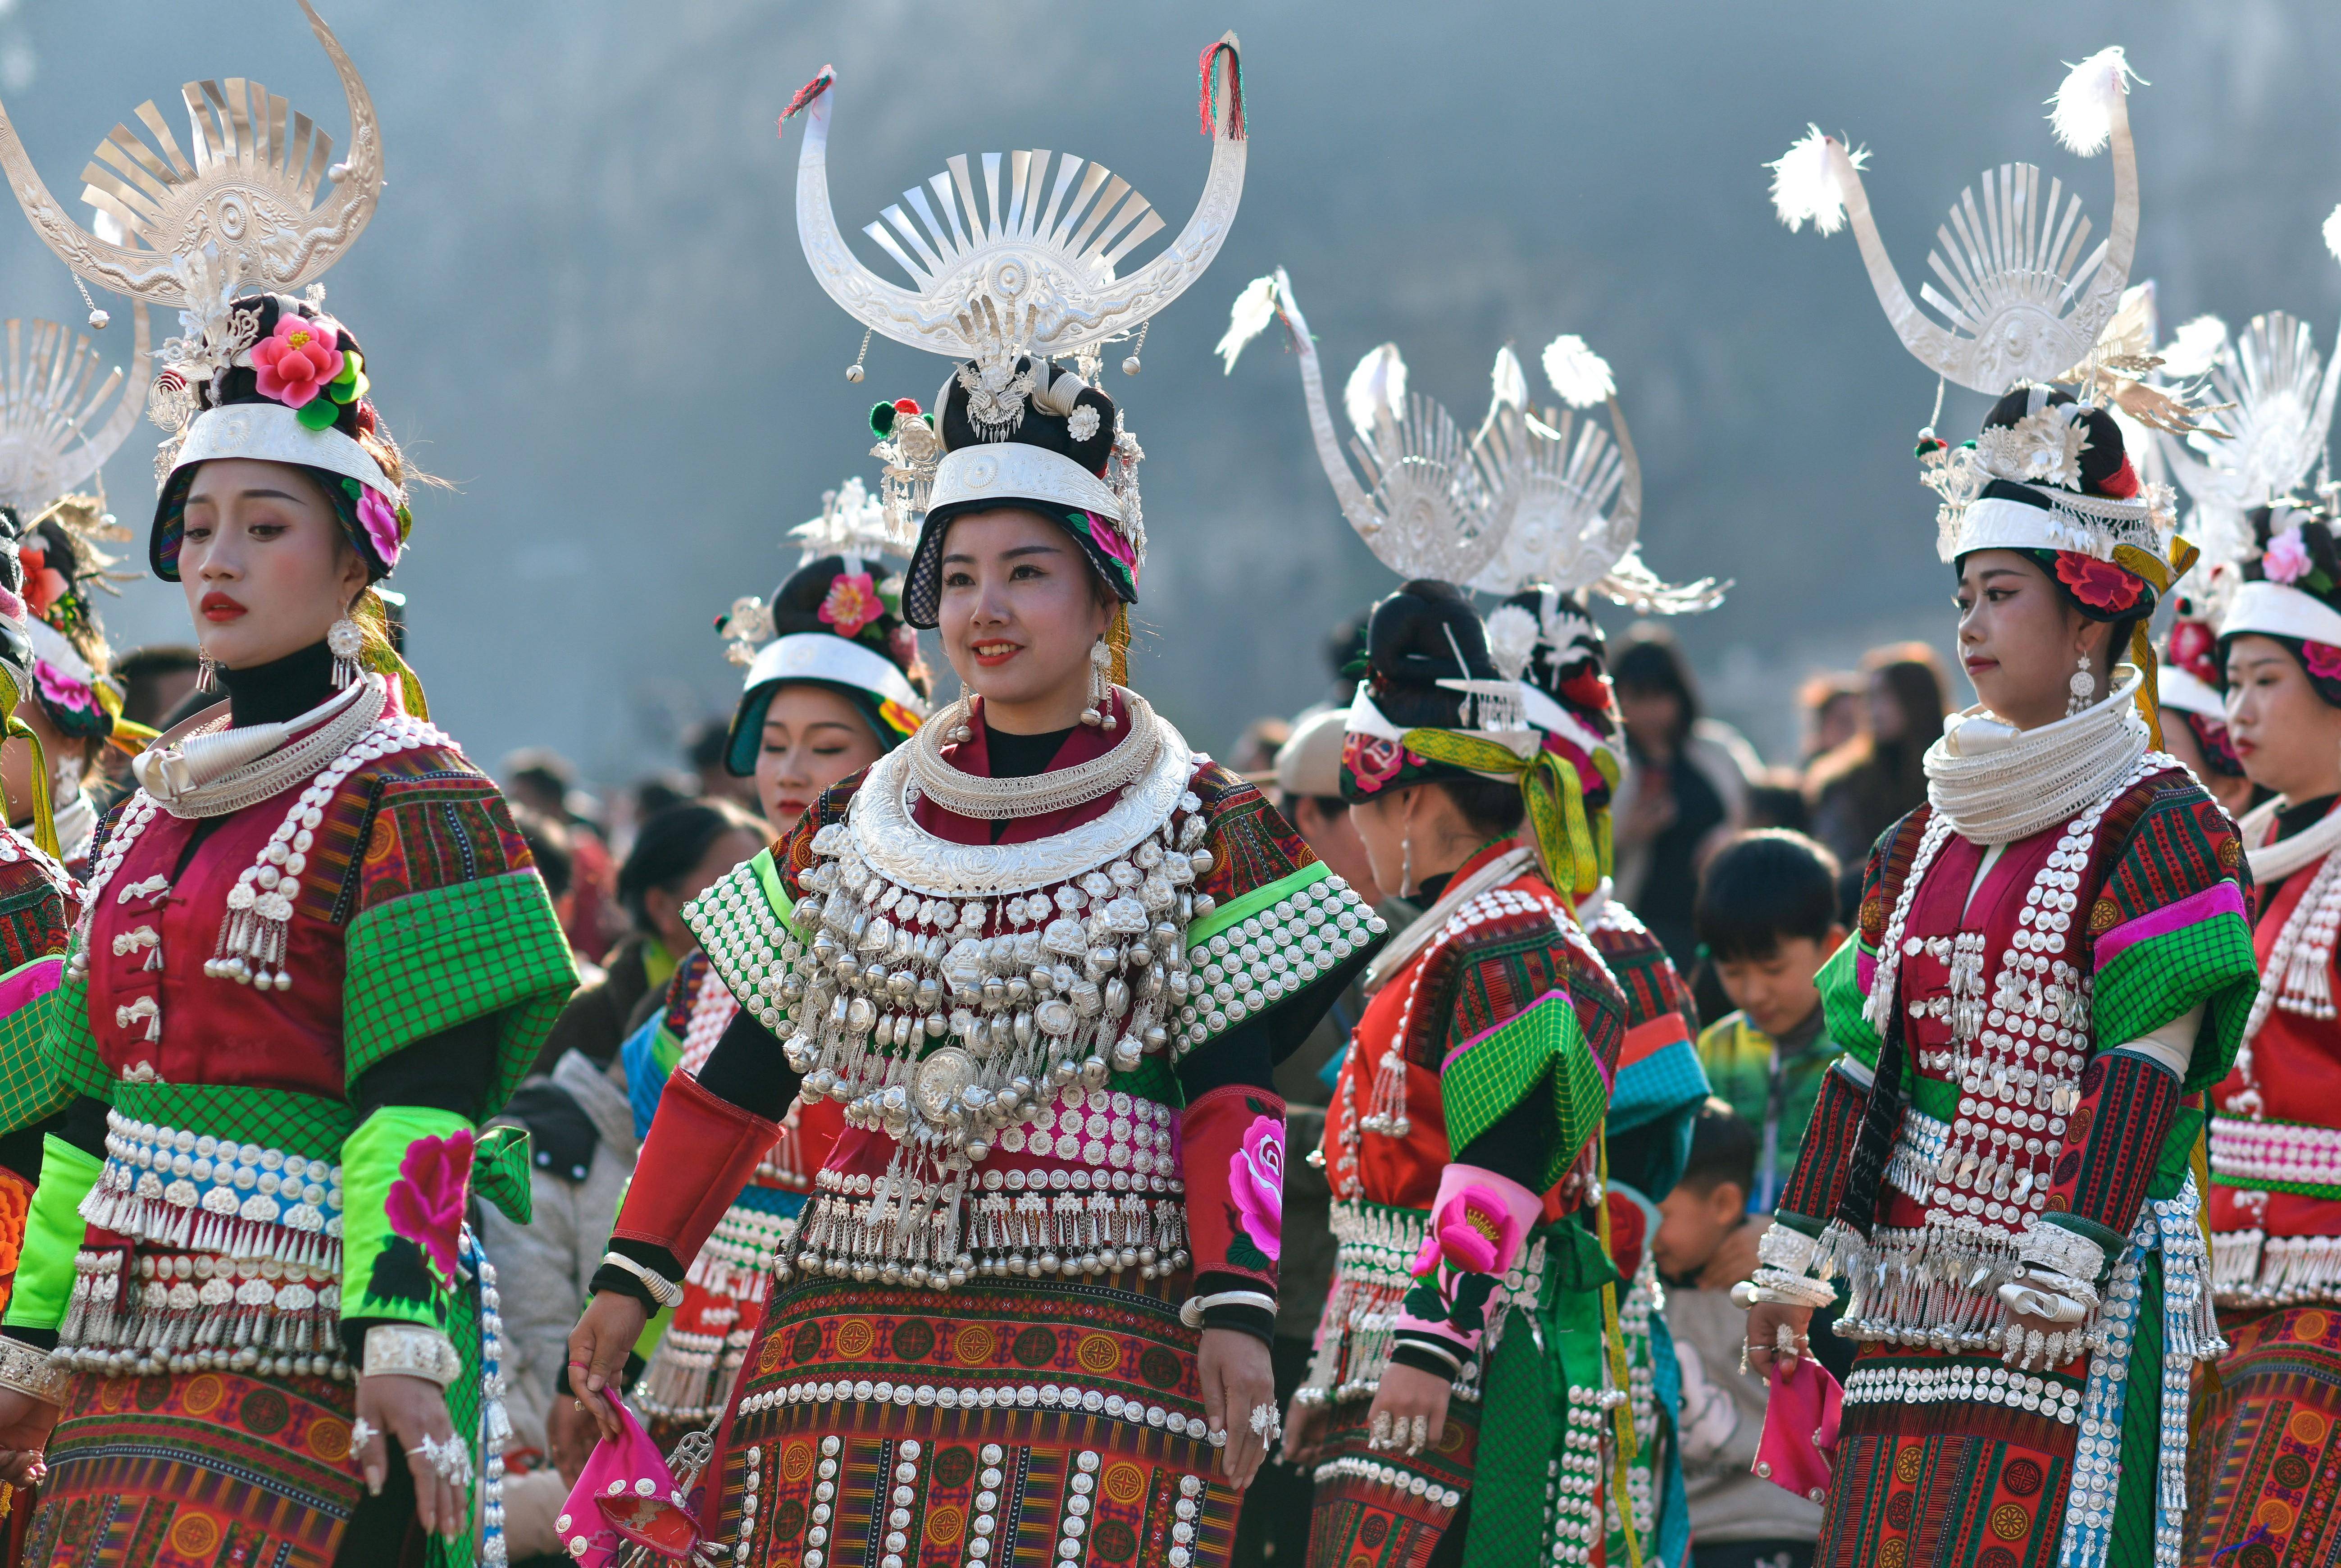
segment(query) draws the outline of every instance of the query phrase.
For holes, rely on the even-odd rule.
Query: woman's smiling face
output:
[[[1091,652],[1111,621],[1111,610],[1087,556],[1065,528],[1028,509],[1001,508],[961,515],[951,523],[943,544],[939,621],[946,655],[966,686],[982,697],[991,714],[1019,733],[1041,733],[1070,724],[1087,701]]]

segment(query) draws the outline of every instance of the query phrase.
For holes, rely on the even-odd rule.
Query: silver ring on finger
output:
[[[1280,1413],[1272,1401],[1253,1406],[1249,1416],[1249,1426],[1266,1444],[1279,1441],[1282,1433]]]
[[[410,1455],[420,1454],[441,1478],[460,1489],[468,1485],[472,1476],[473,1463],[469,1445],[452,1434],[445,1440],[437,1440],[426,1435],[416,1444],[407,1450]]]
[[[1793,1328],[1786,1323],[1781,1323],[1776,1329],[1775,1346],[1778,1353],[1794,1358],[1797,1353],[1797,1341],[1798,1337]]]
[[[1374,1413],[1370,1423],[1369,1447],[1379,1450],[1391,1445],[1392,1426],[1390,1413],[1385,1410]]]
[[[382,1433],[362,1415],[353,1422],[349,1435],[349,1449],[354,1453],[364,1449]]]
[[[1429,1425],[1427,1414],[1417,1414],[1411,1418],[1408,1435],[1409,1439],[1407,1452],[1410,1454],[1420,1453],[1429,1441]]]

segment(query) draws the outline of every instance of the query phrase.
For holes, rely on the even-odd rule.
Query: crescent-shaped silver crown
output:
[[[1099,164],[1043,149],[981,155],[981,191],[967,155],[950,157],[945,170],[903,193],[903,204],[891,206],[862,230],[911,280],[908,288],[880,278],[848,247],[832,213],[825,161],[835,83],[832,67],[800,96],[808,122],[798,166],[797,215],[802,246],[816,278],[837,304],[882,336],[960,360],[1012,364],[1018,356],[1071,357],[1134,331],[1201,277],[1228,235],[1240,198],[1246,159],[1235,35],[1230,32],[1208,55],[1205,92],[1213,150],[1205,188],[1186,225],[1159,255],[1124,277],[1116,270],[1131,251],[1166,226],[1163,217],[1123,179]]]
[[[379,128],[371,97],[350,59],[309,0],[298,1],[345,91],[352,135],[345,161],[334,163],[332,138],[259,84],[237,77],[184,85],[192,155],[184,152],[152,100],[135,111],[153,145],[125,125],[116,125],[83,171],[84,198],[98,209],[103,237],[79,225],[55,201],[0,105],[0,165],[35,232],[75,273],[94,285],[190,315],[187,337],[163,345],[165,361],[204,373],[224,364],[229,303],[242,288],[293,292],[320,277],[362,233],[374,213],[384,181]]]
[[[49,320],[6,320],[5,358],[0,364],[0,500],[26,522],[95,474],[125,441],[142,408],[150,355],[150,324],[145,305],[135,304],[134,314],[134,363],[127,376],[120,365],[106,369],[104,356],[86,335]]]

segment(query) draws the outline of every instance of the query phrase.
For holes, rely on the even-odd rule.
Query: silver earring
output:
[[[199,654],[195,690],[208,692],[215,689],[217,683],[216,674],[218,666],[214,659],[207,654]]]
[[[2092,704],[2097,684],[2087,655],[2083,654],[2077,658],[2076,673],[2068,679],[2069,695],[2066,716],[2078,715]]]
[[[364,648],[363,633],[355,622],[346,616],[338,619],[329,629],[325,640],[334,659],[331,684],[336,689],[344,689],[358,681],[363,673],[357,661]]]
[[[1119,725],[1111,710],[1112,686],[1110,678],[1111,650],[1101,635],[1093,644],[1091,653],[1091,672],[1090,705],[1081,714],[1081,722],[1085,724],[1101,727],[1110,732]]]
[[[1398,895],[1402,898],[1412,897],[1415,884],[1411,871],[1411,839],[1402,839],[1401,884]]]

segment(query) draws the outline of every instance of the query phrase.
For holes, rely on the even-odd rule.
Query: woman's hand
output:
[[[613,1389],[621,1382],[627,1360],[651,1315],[642,1302],[625,1293],[606,1291],[594,1294],[568,1340],[568,1370],[573,1396],[593,1418],[603,1438],[614,1442],[622,1435]]]
[[[424,1531],[456,1540],[469,1534],[468,1465],[444,1475],[424,1450],[425,1442],[443,1451],[456,1443],[442,1389],[427,1379],[403,1374],[384,1373],[359,1378],[356,1401],[358,1418],[374,1430],[358,1455],[370,1495],[379,1495],[388,1473],[388,1443],[403,1453],[413,1481],[418,1521]]]
[[[588,1412],[581,1397],[556,1393],[545,1416],[547,1456],[565,1483],[573,1487],[600,1435],[595,1415]]]
[[[60,1413],[60,1407],[15,1389],[0,1388],[0,1483],[20,1487],[36,1484],[47,1473],[43,1451]]]
[[[1226,1443],[1220,1453],[1220,1469],[1229,1484],[1240,1490],[1248,1487],[1267,1454],[1265,1434],[1252,1427],[1252,1413],[1259,1409],[1275,1410],[1274,1380],[1267,1344],[1243,1330],[1205,1328],[1202,1332],[1197,1363],[1208,1429],[1226,1433]]]
[[[1370,1444],[1412,1454],[1439,1443],[1444,1433],[1452,1379],[1395,1362],[1385,1369],[1369,1414]]]
[[[1321,1439],[1329,1416],[1328,1406],[1320,1402],[1302,1400],[1297,1393],[1287,1414],[1282,1443],[1282,1457],[1286,1463],[1296,1466],[1307,1464],[1317,1458],[1321,1450]]]
[[[1786,1303],[1758,1301],[1748,1308],[1746,1349],[1748,1369],[1768,1381],[1775,1358],[1779,1356],[1779,1331],[1784,1325],[1791,1332],[1798,1353],[1782,1360],[1783,1378],[1793,1378],[1796,1367],[1807,1354],[1808,1329],[1814,1308]]]

